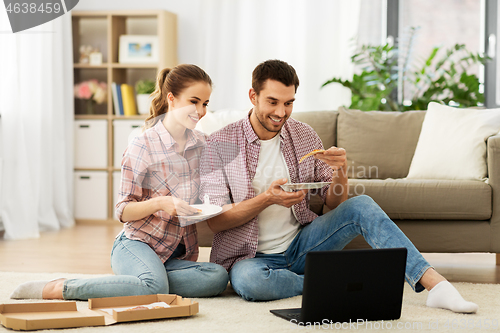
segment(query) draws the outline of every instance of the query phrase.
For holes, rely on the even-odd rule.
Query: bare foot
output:
[[[44,287],[42,293],[42,298],[45,299],[63,299],[63,295],[62,292],[64,284],[65,278],[61,278],[61,279],[54,280],[47,283]]]

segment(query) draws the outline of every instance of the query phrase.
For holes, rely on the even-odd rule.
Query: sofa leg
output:
[[[497,253],[496,256],[496,265],[500,266],[500,253]]]

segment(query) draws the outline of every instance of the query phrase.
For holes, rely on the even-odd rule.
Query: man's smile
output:
[[[284,120],[284,118],[276,118],[269,116],[269,117],[273,123],[273,124],[277,125],[281,124]]]

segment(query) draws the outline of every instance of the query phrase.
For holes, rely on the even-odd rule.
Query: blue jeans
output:
[[[145,243],[135,240],[130,240],[123,234],[115,240],[111,255],[111,264],[113,271],[116,275],[98,278],[82,279],[69,279],[64,282],[63,293],[63,299],[84,300],[91,298],[155,294],[175,294],[186,297],[206,297],[218,295],[225,290],[228,282],[228,275],[226,270],[221,266],[213,263],[195,262],[185,260],[173,259],[185,253],[184,245],[179,246],[170,258],[164,264],[159,258],[155,252]]]
[[[317,218],[313,222],[302,228],[285,252],[276,254],[265,254],[257,253],[255,257],[237,262],[231,270],[229,275],[232,287],[242,298],[251,301],[265,301],[286,298],[302,294],[306,253],[311,251],[332,250],[342,250],[352,239],[361,234],[372,248],[389,248],[404,247],[408,250],[405,279],[416,292],[421,292],[425,288],[418,282],[427,269],[431,267],[411,242],[386,214],[370,197],[364,195],[349,199],[330,212]]]

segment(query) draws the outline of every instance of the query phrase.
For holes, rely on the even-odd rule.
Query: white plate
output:
[[[222,211],[222,207],[216,205],[204,204],[193,204],[195,205],[190,205],[191,207],[202,210],[202,212],[194,215],[186,216],[178,216],[180,222],[182,227],[188,225],[205,220],[218,214]]]
[[[290,191],[308,189],[316,189],[321,188],[332,183],[328,182],[314,182],[312,183],[287,183],[283,185],[280,185],[283,190],[286,191]]]

